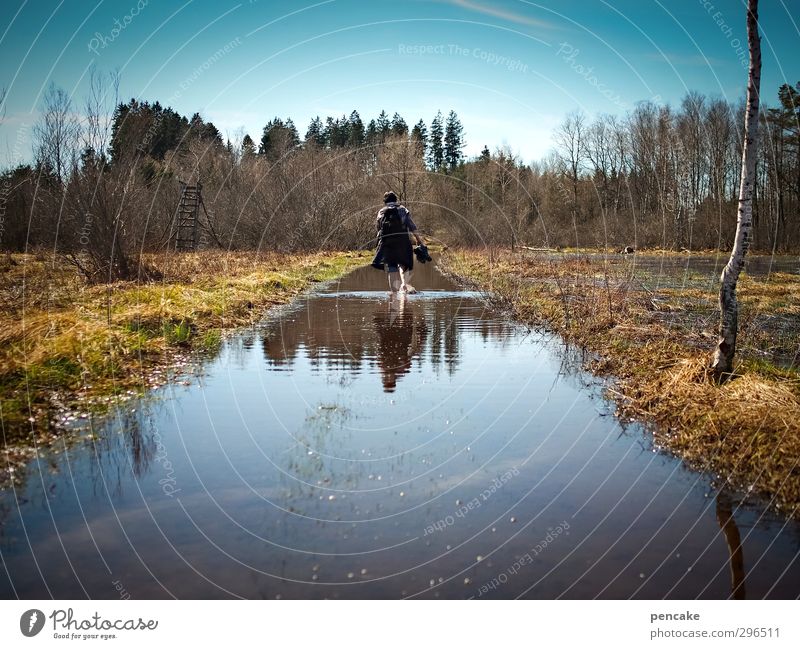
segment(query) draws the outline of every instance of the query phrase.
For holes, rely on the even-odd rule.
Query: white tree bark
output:
[[[731,256],[722,273],[719,300],[721,313],[718,344],[713,359],[712,368],[718,379],[723,380],[732,372],[738,326],[738,304],[736,294],[737,283],[751,239],[752,223],[752,200],[758,144],[759,102],[761,67],[760,37],[758,31],[758,0],[748,0],[747,29],[750,58],[747,92],[745,122],[745,139],[743,145],[736,234]]]

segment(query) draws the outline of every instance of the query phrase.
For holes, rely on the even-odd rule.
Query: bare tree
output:
[[[577,236],[578,194],[579,179],[586,151],[586,136],[585,117],[581,112],[576,111],[568,115],[555,134],[555,141],[560,150],[560,158],[572,185],[572,215],[573,227]]]
[[[519,237],[518,213],[515,207],[510,206],[511,201],[509,196],[519,183],[517,168],[518,162],[509,146],[498,148],[494,157],[490,168],[492,187],[499,192],[499,196],[495,196],[499,210],[498,221],[501,229],[509,228],[511,250],[515,250],[515,245]]]
[[[37,162],[48,168],[60,182],[64,183],[76,161],[78,143],[80,131],[79,120],[74,112],[71,100],[65,91],[51,83],[44,96],[44,107],[41,121],[34,128],[34,146]]]
[[[115,72],[103,76],[94,67],[90,73],[89,91],[85,106],[86,116],[86,126],[82,135],[84,151],[89,150],[98,157],[105,157],[110,143],[111,127],[114,112],[119,102],[119,75]]]
[[[725,101],[718,99],[710,102],[707,113],[707,131],[708,153],[710,160],[709,189],[708,195],[719,205],[723,203],[726,197],[727,175],[730,167],[728,158],[734,136],[734,126],[732,121],[731,108]]]
[[[738,325],[738,306],[736,294],[737,283],[751,239],[752,221],[752,197],[755,178],[755,167],[758,149],[759,99],[761,68],[760,38],[758,32],[758,0],[748,0],[747,23],[748,43],[750,56],[745,119],[745,138],[743,146],[736,233],[732,252],[729,260],[722,273],[719,300],[721,313],[718,345],[713,358],[712,368],[718,379],[723,379],[732,373]]]
[[[587,156],[593,167],[593,179],[600,184],[599,193],[601,210],[606,209],[609,192],[609,187],[612,165],[613,148],[611,144],[612,133],[608,121],[608,116],[599,116],[588,129],[586,152]]]
[[[414,140],[405,135],[396,135],[388,137],[380,149],[378,168],[378,172],[387,184],[387,189],[399,190],[399,195],[403,201],[413,201],[422,193],[427,181],[425,171],[424,162],[421,156],[418,143]]]

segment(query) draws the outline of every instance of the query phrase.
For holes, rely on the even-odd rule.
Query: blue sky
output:
[[[455,109],[464,124],[469,155],[506,143],[527,162],[542,157],[552,146],[551,132],[568,112],[577,108],[589,113],[623,113],[643,99],[676,104],[688,89],[736,101],[744,95],[747,69],[744,3],[740,0],[464,0],[402,1],[302,0],[294,2],[251,0],[232,2],[204,0],[88,0],[4,0],[0,9],[0,86],[7,90],[0,136],[0,166],[30,159],[30,134],[48,84],[53,81],[72,95],[79,110],[84,101],[91,66],[102,72],[120,70],[120,98],[157,99],[186,115],[198,112],[231,137],[242,127],[257,141],[264,124],[273,116],[292,117],[303,135],[312,116],[339,115],[357,109],[366,121],[381,111],[398,112],[411,124],[422,118],[429,124],[437,110]],[[760,9],[763,59],[762,96],[774,104],[778,85],[800,81],[800,0],[762,0]]]

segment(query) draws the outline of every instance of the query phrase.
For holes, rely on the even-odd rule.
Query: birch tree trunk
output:
[[[738,304],[736,294],[737,283],[751,241],[752,229],[752,200],[758,144],[759,102],[761,63],[760,38],[758,32],[758,0],[748,0],[747,29],[750,58],[745,117],[745,138],[743,144],[736,234],[731,256],[721,275],[721,283],[719,295],[720,313],[719,339],[711,367],[718,380],[723,380],[732,374],[738,326]]]

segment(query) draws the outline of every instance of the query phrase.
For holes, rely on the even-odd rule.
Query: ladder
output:
[[[195,251],[198,243],[198,218],[199,206],[202,200],[201,195],[202,184],[188,185],[182,183],[182,191],[177,213],[177,223],[175,245],[176,251]]]

